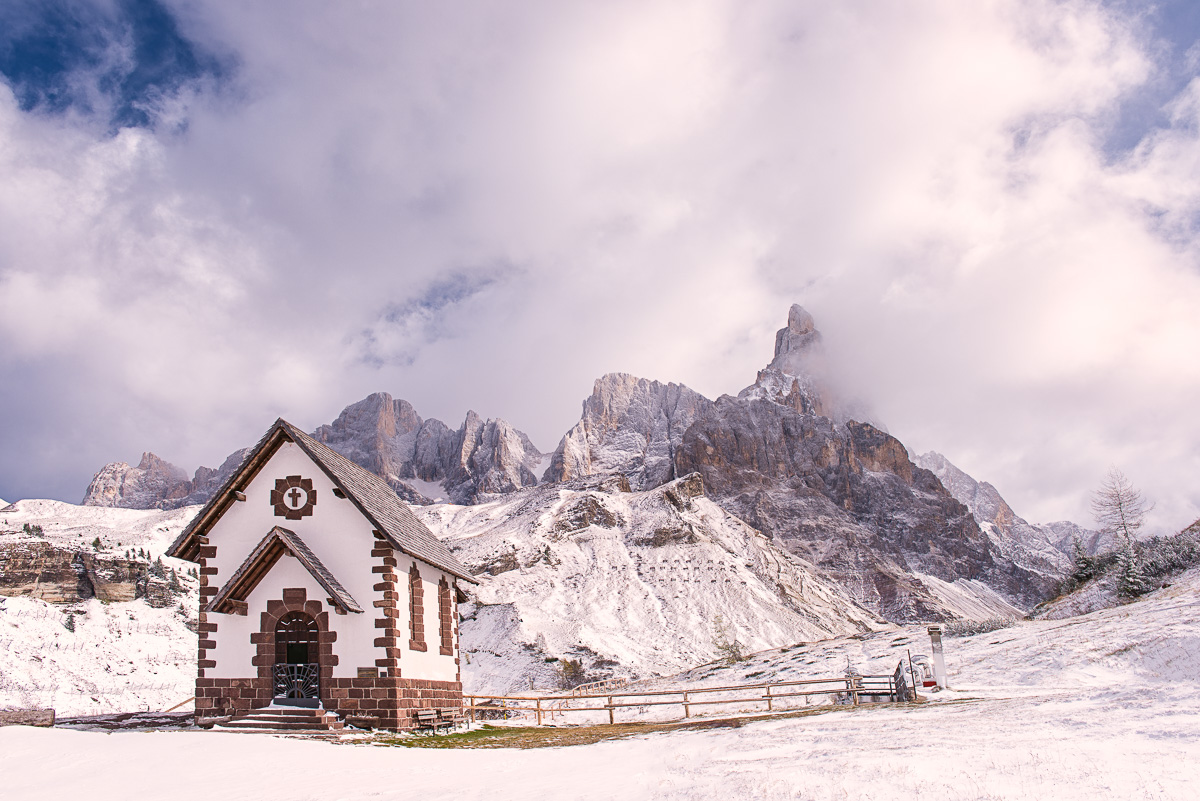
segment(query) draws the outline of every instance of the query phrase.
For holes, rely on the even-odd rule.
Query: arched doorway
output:
[[[319,699],[319,663],[318,627],[314,618],[303,612],[289,612],[279,619],[275,628],[275,663],[273,668],[274,694],[277,699],[286,699],[291,703]]]

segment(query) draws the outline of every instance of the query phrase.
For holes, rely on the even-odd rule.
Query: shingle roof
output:
[[[168,555],[195,560],[201,544],[200,539],[233,501],[234,490],[248,482],[283,441],[290,440],[303,450],[374,525],[377,530],[397,549],[471,583],[477,583],[468,570],[420,520],[383,480],[282,419],[278,419],[254,448],[247,455],[239,468],[188,525],[168,550]]]
[[[220,612],[225,601],[230,600],[244,601],[279,558],[285,550],[295,556],[308,571],[329,594],[332,601],[346,612],[361,613],[363,610],[350,594],[299,537],[292,531],[276,526],[260,542],[207,606],[208,610]]]

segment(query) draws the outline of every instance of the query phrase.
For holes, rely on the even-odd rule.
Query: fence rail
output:
[[[553,719],[570,713],[608,712],[608,723],[615,724],[615,712],[620,709],[666,706],[681,706],[683,719],[692,717],[692,707],[733,704],[750,705],[765,704],[767,712],[786,709],[787,699],[804,697],[807,701],[813,696],[832,696],[856,706],[865,699],[901,701],[913,700],[913,692],[901,664],[893,675],[847,676],[725,686],[618,692],[573,692],[569,695],[513,696],[467,694],[464,700],[472,723],[478,719],[531,714],[537,725],[541,725],[546,717]],[[600,699],[604,703],[576,706],[571,703]],[[711,698],[706,696],[720,693],[731,694],[737,697]]]

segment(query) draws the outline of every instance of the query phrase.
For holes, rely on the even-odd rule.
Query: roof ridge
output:
[[[468,582],[478,583],[471,573],[407,506],[384,480],[280,417],[247,455],[242,464],[184,530],[170,548],[167,554],[182,556],[196,551],[197,528],[206,528],[224,513],[224,509],[213,515],[222,497],[229,493],[251,465],[262,458],[262,452],[277,433],[281,433],[303,450],[392,545],[403,552]]]

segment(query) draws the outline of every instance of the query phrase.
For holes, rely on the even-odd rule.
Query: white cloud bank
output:
[[[1175,528],[1200,515],[1200,419],[1191,408],[1200,388],[1200,272],[1196,240],[1200,90],[1193,84],[1173,103],[1169,127],[1150,131],[1131,153],[1104,148],[1121,108],[1164,69],[1164,52],[1141,23],[1091,2],[1030,2],[382,4],[376,6],[176,4],[184,34],[239,55],[233,89],[189,98],[171,131],[126,130],[113,139],[84,121],[23,114],[0,87],[0,400],[7,416],[0,494],[77,496],[100,463],[151,449],[180,464],[213,463],[254,439],[277,414],[311,428],[370,391],[385,389],[454,425],[468,407],[512,421],[548,450],[573,422],[595,376],[614,369],[687,384],[711,396],[739,390],[765,362],[790,302],[812,310],[838,364],[893,432],[915,450],[936,449],[1000,490],[1026,518],[1087,520],[1086,494],[1115,463],[1159,502],[1157,524]]]

